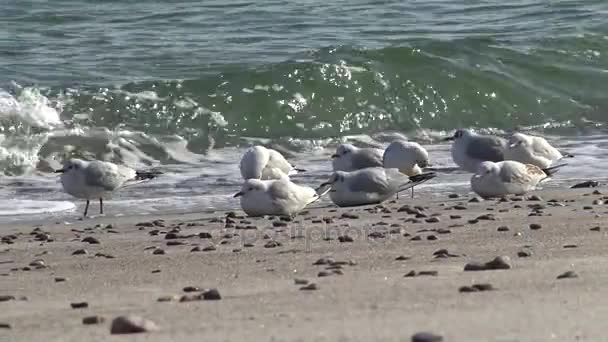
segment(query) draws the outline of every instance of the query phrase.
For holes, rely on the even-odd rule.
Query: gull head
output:
[[[459,129],[454,132],[453,136],[448,137],[443,140],[446,141],[459,141],[464,140],[470,137],[474,134],[471,130],[467,129]]]
[[[489,161],[483,161],[479,166],[476,173],[473,177],[476,178],[484,178],[490,176],[497,175],[501,172],[499,167],[496,163]]]
[[[240,191],[233,195],[233,197],[244,197],[252,195],[252,194],[257,193],[264,192],[266,189],[266,184],[262,181],[258,179],[249,179],[244,182]]]
[[[77,171],[83,169],[86,167],[87,162],[79,159],[71,159],[64,162],[63,168],[55,171],[57,173],[62,173],[67,174],[75,172],[79,172]]]
[[[334,159],[338,158],[342,158],[354,152],[357,148],[354,146],[350,144],[340,144],[336,150],[335,154],[332,155],[333,160]]]
[[[520,147],[526,148],[531,145],[531,138],[521,133],[514,133],[509,139],[509,143],[508,147],[512,149]]]
[[[320,187],[331,186],[329,187],[335,188],[336,186],[340,186],[340,184],[344,183],[346,176],[346,172],[342,171],[335,171],[330,177],[328,181],[321,184]]]

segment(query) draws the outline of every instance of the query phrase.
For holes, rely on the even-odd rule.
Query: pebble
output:
[[[428,223],[436,223],[440,222],[440,219],[437,217],[431,217],[425,220]]]
[[[528,201],[543,201],[543,200],[540,196],[536,195],[532,195],[527,198]]]
[[[483,200],[482,199],[478,197],[474,197],[472,198],[467,202],[472,203],[479,203]]]
[[[51,236],[47,233],[36,233],[35,238],[36,241],[52,241]]]
[[[0,321],[0,329],[11,329],[11,325],[7,323],[1,323]]]
[[[301,279],[297,278],[293,280],[296,285],[305,285],[309,284],[309,281],[305,279]]]
[[[88,236],[90,237],[84,237],[86,238],[82,239],[82,242],[85,242],[91,244],[100,244],[100,242],[97,238]]]
[[[450,215],[450,219],[461,219],[462,217],[463,216],[457,215]]]
[[[588,188],[600,186],[598,181],[584,181],[586,182],[579,183],[572,186],[571,187],[572,189],[579,188]]]
[[[427,332],[419,332],[415,334],[411,337],[411,342],[443,342],[444,340],[442,336]]]
[[[354,239],[348,235],[343,235],[338,237],[339,242],[344,243],[350,242],[354,242]]]
[[[204,252],[211,251],[215,251],[217,249],[214,245],[210,245],[205,247],[201,250]]]
[[[466,264],[463,271],[473,271],[494,270],[500,270],[511,269],[512,267],[510,262],[510,258],[507,256],[499,256],[489,262],[485,263],[474,262]]]
[[[46,264],[45,264],[44,260],[40,259],[37,259],[33,261],[29,264],[29,266],[37,268],[37,269],[42,268],[46,268]]]
[[[522,258],[527,257],[529,257],[533,254],[529,251],[519,251],[517,254],[518,257]]]
[[[285,222],[277,221],[274,221],[272,224],[273,227],[286,227],[289,225]]]
[[[84,325],[88,325],[101,324],[105,322],[105,318],[101,316],[96,315],[94,316],[89,316],[85,317],[81,320]]]
[[[534,223],[533,223],[529,225],[529,228],[532,230],[538,230],[542,228],[542,225]]]
[[[153,252],[153,255],[162,255],[166,254],[165,250],[164,250],[160,248],[156,248]]]
[[[188,293],[189,292],[197,292],[201,291],[201,288],[194,286],[187,286],[183,288],[183,291]]]
[[[243,246],[247,248],[250,248],[256,246],[252,243],[245,243]]]
[[[432,241],[438,240],[438,237],[435,235],[431,235],[433,234],[427,236],[427,240]]]
[[[16,298],[14,296],[10,295],[0,295],[0,302],[4,302],[12,300],[16,300]]]
[[[578,278],[578,274],[577,274],[573,271],[568,271],[566,272],[561,274],[557,276],[557,279],[563,279],[574,278]]]
[[[321,271],[316,275],[319,277],[326,277],[331,275],[334,273],[327,271]]]
[[[422,237],[418,235],[417,235],[413,237],[409,240],[412,241],[418,241],[422,240]]]
[[[332,258],[326,257],[322,258],[321,258],[314,262],[313,265],[321,265],[334,264],[335,262],[336,261]]]
[[[191,252],[198,252],[202,251],[201,247],[200,246],[196,246],[189,251]]]
[[[73,309],[86,308],[88,308],[88,303],[86,302],[75,302],[77,303],[72,303],[70,304]]]
[[[459,292],[476,292],[491,291],[496,289],[490,284],[488,283],[484,283],[482,284],[474,284],[471,286],[463,286],[459,288]]]
[[[510,231],[508,230],[510,229],[506,226],[501,226],[497,228],[497,231],[502,232]]]
[[[75,251],[71,254],[74,255],[84,255],[88,254],[87,250],[85,249],[79,249]]]
[[[341,215],[341,218],[352,219],[359,219],[359,215],[352,213],[346,212]]]
[[[270,240],[263,246],[266,248],[274,248],[282,246],[283,245],[279,242],[274,240]]]
[[[211,239],[212,237],[211,233],[207,232],[203,232],[199,233],[199,238],[204,239]]]
[[[120,316],[115,318],[112,322],[110,330],[111,334],[126,334],[137,333],[150,332],[159,330],[158,326],[153,322],[139,316],[131,315],[126,316]]]
[[[217,289],[213,288],[207,290],[202,293],[202,299],[205,300],[221,300],[222,298],[219,291]]]
[[[594,231],[599,231],[602,229],[598,226],[592,228],[589,230]]]
[[[495,216],[492,214],[486,214],[479,216],[475,219],[479,221],[480,220],[495,221],[497,220]]]
[[[455,193],[451,193],[453,194],[449,194],[448,197],[448,198],[453,199],[455,199],[460,197],[460,195]]]
[[[576,248],[579,247],[575,244],[567,244],[563,246],[563,248],[568,249]]]
[[[54,278],[54,281],[57,282],[63,282],[67,281],[67,278],[59,277]]]
[[[317,284],[315,283],[309,283],[309,284],[304,286],[300,288],[300,290],[305,291],[309,291],[318,290],[319,288]]]
[[[411,259],[412,258],[407,256],[401,255],[399,256],[394,260],[401,261],[403,261]]]
[[[414,270],[412,270],[404,275],[404,277],[408,277],[427,276],[436,276],[438,275],[438,271],[420,271],[418,272]]]

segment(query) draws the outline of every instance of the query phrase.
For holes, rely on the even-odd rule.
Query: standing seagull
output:
[[[348,172],[370,167],[383,167],[383,152],[381,149],[371,148],[359,148],[350,144],[342,144],[337,147],[336,153],[332,157],[332,165],[334,171],[346,171]]]
[[[547,168],[560,159],[573,156],[569,154],[564,155],[559,151],[548,143],[544,138],[536,136],[532,136],[521,133],[515,133],[510,137],[508,147],[505,153],[505,159],[517,161],[523,163],[535,165],[541,168]]]
[[[505,139],[496,136],[482,135],[477,134],[467,129],[460,129],[455,132],[453,136],[445,139],[454,141],[451,148],[452,157],[455,163],[462,169],[469,172],[475,173],[482,162],[487,161],[497,162],[505,160],[504,154],[507,147],[507,143]]]
[[[244,180],[251,179],[260,179],[264,180],[275,179],[280,179],[285,175],[289,176],[306,170],[298,169],[296,168],[285,159],[282,154],[275,150],[258,145],[248,149],[243,156],[240,163],[240,168],[241,174]]]
[[[429,157],[428,153],[422,146],[415,142],[410,142],[403,140],[396,140],[389,145],[384,152],[383,159],[383,166],[386,168],[397,168],[402,173],[408,176],[414,176],[422,173],[422,168],[430,166]]]
[[[560,165],[549,168],[542,169],[534,165],[521,163],[516,161],[504,161],[495,163],[487,161],[481,163],[476,173],[471,179],[471,184],[472,190],[483,198],[500,197],[508,195],[523,195],[529,191],[534,190],[539,183],[551,177],[556,171],[556,170],[565,165]]]
[[[328,182],[321,184],[320,189],[329,186],[329,191],[330,197],[333,203],[341,207],[355,206],[380,203],[388,199],[399,192],[404,191],[429,180],[437,176],[433,173],[427,173],[409,177],[405,176],[397,169],[387,169],[380,167],[367,168],[351,172],[339,171],[335,171],[330,178]]]
[[[298,185],[290,181],[288,177],[283,177],[276,180],[267,180],[249,179],[244,182],[240,191],[233,196],[240,197],[240,203],[242,208],[248,216],[280,215],[281,216],[293,216],[304,209],[308,205],[318,200],[324,193],[319,194],[312,188]]]
[[[60,178],[64,190],[69,194],[77,198],[81,198],[86,199],[86,206],[84,212],[86,218],[91,199],[99,199],[100,207],[100,214],[103,214],[103,198],[110,196],[112,192],[126,185],[149,179],[155,178],[160,172],[156,171],[150,172],[136,171],[130,168],[109,162],[94,160],[96,161],[86,161],[78,159],[71,159],[65,163],[63,168],[54,172],[58,173],[62,173]]]

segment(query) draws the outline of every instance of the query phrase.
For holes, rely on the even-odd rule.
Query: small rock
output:
[[[460,195],[455,193],[451,193],[453,194],[449,194],[448,197],[448,198],[453,199],[455,199],[460,197]]]
[[[477,292],[479,291],[475,288],[471,286],[463,286],[459,288],[459,292],[464,293]]]
[[[401,255],[399,256],[394,260],[401,261],[403,261],[411,259],[412,258],[407,256]]]
[[[472,203],[479,203],[483,200],[482,199],[478,197],[474,197],[472,198],[467,202]]]
[[[87,250],[83,249],[79,249],[75,251],[71,254],[74,255],[84,255],[88,254]]]
[[[344,243],[349,243],[354,241],[354,239],[348,235],[343,235],[338,237],[339,242]]]
[[[59,277],[54,278],[54,281],[57,282],[63,282],[67,281],[67,278]]]
[[[422,240],[422,237],[418,235],[417,235],[413,237],[409,240],[412,241],[418,241]]]
[[[451,232],[451,230],[449,229],[441,228],[437,230],[437,233],[440,234],[450,234]]]
[[[335,260],[333,258],[325,257],[323,258],[321,258],[314,262],[313,265],[324,265],[331,264],[335,263]]]
[[[70,304],[73,309],[86,308],[88,308],[88,303],[86,302],[75,302],[77,303],[72,303]]]
[[[203,252],[214,251],[217,249],[214,245],[210,245],[205,247],[202,249]]]
[[[129,315],[127,316],[120,316],[116,318],[112,321],[111,328],[111,334],[127,334],[136,333],[151,332],[159,330],[158,326],[153,322],[138,316]]]
[[[300,288],[300,290],[305,291],[311,291],[318,290],[319,288],[317,284],[313,283],[309,283],[309,284]]]
[[[222,298],[219,291],[217,289],[213,288],[211,289],[209,289],[203,292],[202,295],[203,300],[221,300]]]
[[[35,259],[37,260],[33,260],[29,265],[30,266],[38,269],[42,268],[46,268],[47,267],[44,261],[45,260],[39,259]]]
[[[501,226],[497,228],[497,231],[501,232],[505,232],[509,231],[509,228],[506,226]]]
[[[450,215],[450,219],[454,219],[453,220],[457,219],[461,219],[463,217],[459,215]]]
[[[421,332],[414,334],[411,339],[411,342],[443,342],[444,340],[442,336],[427,332]]]
[[[440,219],[437,217],[431,217],[424,220],[428,223],[436,223],[440,222]]]
[[[274,240],[270,240],[263,246],[266,248],[274,248],[282,246],[283,245],[279,242]]]
[[[427,238],[427,240],[432,241],[438,240],[438,237],[434,235],[430,234],[432,235],[428,235]]]
[[[580,183],[576,184],[571,187],[572,189],[579,188],[590,188],[599,186],[599,182],[597,181],[587,181]]]
[[[199,233],[199,238],[204,239],[212,239],[212,237],[211,233],[207,232],[203,232]]]
[[[579,247],[575,244],[567,244],[563,246],[563,248],[568,249],[576,248]]]
[[[568,271],[566,272],[561,274],[557,276],[557,279],[563,279],[574,278],[578,278],[578,275],[573,271]]]
[[[88,236],[90,237],[83,238],[82,242],[85,242],[91,244],[100,244],[100,242],[97,238]]]
[[[538,230],[542,228],[543,227],[539,224],[533,223],[529,225],[529,228],[532,230]]]
[[[191,292],[197,292],[201,291],[201,288],[194,286],[187,286],[183,288],[183,291],[188,293]]]
[[[536,195],[532,195],[528,197],[528,201],[541,201],[543,200],[540,196]]]
[[[11,325],[7,323],[4,323],[0,322],[0,329],[11,329]]]
[[[589,230],[594,231],[599,231],[602,229],[598,226],[592,228]]]
[[[254,247],[255,245],[252,243],[245,243],[243,246],[243,247],[250,248]]]
[[[517,254],[517,256],[521,258],[529,257],[533,254],[529,251],[519,251]]]
[[[295,280],[294,278],[294,283],[297,285],[305,285],[309,284],[309,281],[305,279],[300,279],[296,278]]]
[[[96,315],[94,316],[89,316],[85,317],[81,320],[84,325],[88,325],[101,324],[105,322],[105,318],[101,316]]]
[[[431,270],[433,271],[419,271],[417,275],[420,276],[438,276],[438,271]]]
[[[166,254],[165,250],[164,250],[160,248],[156,248],[153,252],[153,255],[162,255]]]
[[[507,256],[498,256],[493,260],[489,262],[486,264],[488,268],[489,269],[494,270],[498,270],[511,269],[512,267],[510,262],[510,258]]]
[[[275,221],[272,223],[273,227],[286,227],[289,225],[285,222],[277,221]]]
[[[198,252],[202,251],[201,247],[200,246],[196,246],[189,251],[191,252]]]
[[[4,302],[12,300],[16,300],[16,298],[14,296],[10,295],[0,295],[0,302]]]

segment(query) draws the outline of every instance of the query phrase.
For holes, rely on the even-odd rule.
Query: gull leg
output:
[[[88,212],[90,201],[87,199],[85,208],[84,213],[84,215],[82,216],[86,217]]]
[[[100,214],[103,214],[103,199],[101,198],[99,198],[100,208]]]
[[[411,197],[413,200],[414,196],[414,187],[412,187],[411,190]]]

